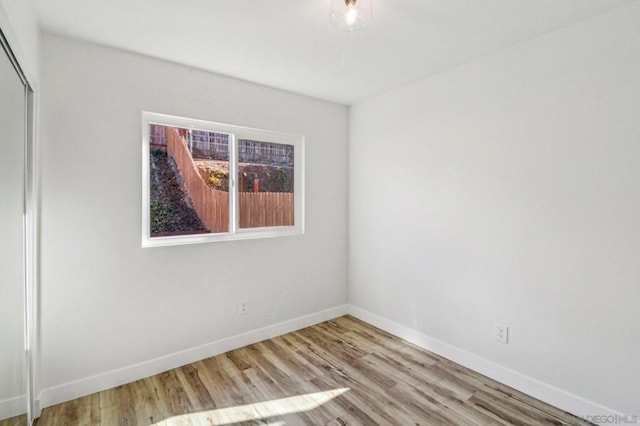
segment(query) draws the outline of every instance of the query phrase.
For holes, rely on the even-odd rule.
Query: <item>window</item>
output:
[[[142,246],[170,245],[303,234],[304,230],[304,138],[300,136],[147,112],[143,112],[143,195]]]

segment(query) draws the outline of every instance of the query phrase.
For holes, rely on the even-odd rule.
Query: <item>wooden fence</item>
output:
[[[206,228],[213,233],[229,232],[229,193],[212,188],[203,180],[196,167],[184,141],[176,129],[170,127],[167,131],[167,152],[175,161],[182,177],[185,187],[190,195],[196,212]],[[294,225],[294,193],[264,193],[239,192],[239,228],[250,228]]]
[[[240,228],[250,228],[280,226],[294,226],[294,216],[293,193],[260,193],[242,192],[238,194],[239,196],[239,224]]]
[[[176,129],[171,128],[167,130],[167,152],[175,161],[182,177],[186,189],[191,197],[196,212],[206,228],[213,233],[229,232],[229,198],[227,192],[216,190],[207,185],[200,175],[185,144]]]

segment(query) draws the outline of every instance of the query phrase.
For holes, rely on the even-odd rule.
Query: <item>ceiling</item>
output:
[[[344,104],[352,104],[463,63],[637,0],[374,0],[374,16],[370,26],[353,33],[338,32],[329,25],[328,0],[35,0],[41,26],[47,31],[90,41],[290,91]]]

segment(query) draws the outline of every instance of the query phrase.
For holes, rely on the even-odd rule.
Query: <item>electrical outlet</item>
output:
[[[248,305],[246,301],[241,301],[238,306],[238,314],[243,315],[247,313],[248,309]]]
[[[496,341],[506,344],[508,343],[509,333],[509,328],[507,325],[496,323],[495,326],[495,335]]]

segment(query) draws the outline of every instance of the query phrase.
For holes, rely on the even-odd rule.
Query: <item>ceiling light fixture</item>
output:
[[[345,31],[355,31],[361,29],[371,21],[372,15],[372,0],[331,0],[330,7],[330,19],[333,25],[340,30]]]

